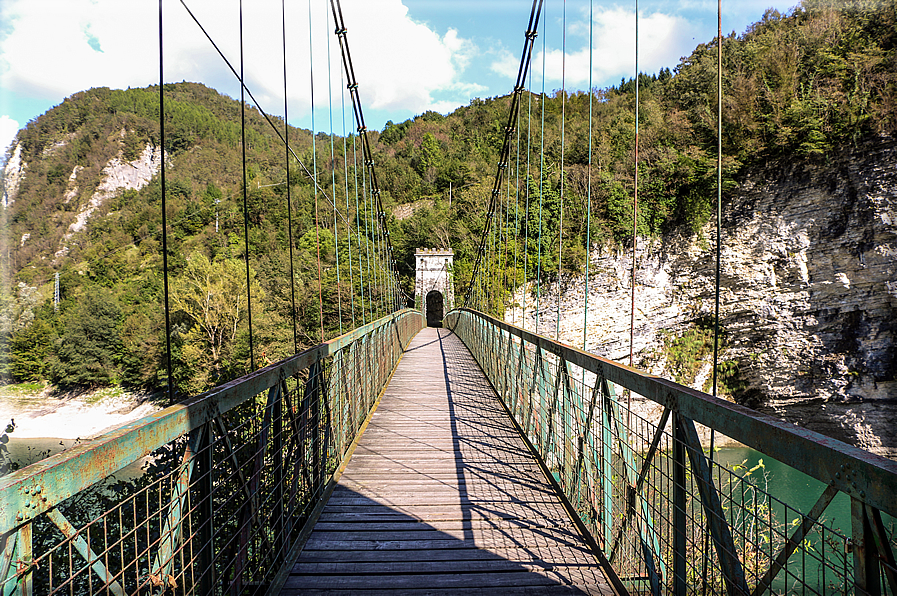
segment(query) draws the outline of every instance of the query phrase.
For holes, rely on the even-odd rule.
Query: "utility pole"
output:
[[[59,273],[58,270],[55,274],[54,300],[54,312],[58,312],[58,307],[60,299],[60,288]]]

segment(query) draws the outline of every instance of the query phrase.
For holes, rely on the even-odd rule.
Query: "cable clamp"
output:
[[[338,35],[344,36],[347,32],[347,29],[345,28],[339,29],[341,28],[337,28],[336,30],[335,28],[335,34]]]
[[[535,39],[538,35],[538,31],[536,30],[530,30],[526,31],[525,35],[527,39]]]
[[[351,90],[355,90],[358,88],[358,84],[356,83],[351,83],[347,84],[347,89]]]

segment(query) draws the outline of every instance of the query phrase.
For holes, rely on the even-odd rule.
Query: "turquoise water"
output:
[[[740,465],[743,461],[746,468],[750,469],[762,462],[767,473],[768,491],[773,497],[804,514],[808,514],[824,490],[824,483],[752,449],[745,447],[726,447],[715,452],[715,460],[726,465],[731,469],[733,465]],[[850,535],[850,497],[844,493],[838,493],[825,511],[824,518],[828,527],[836,530],[840,529],[842,534]]]
[[[791,594],[836,594],[845,592],[845,577],[849,586],[852,577],[853,557],[848,551],[845,539],[851,536],[851,499],[846,493],[838,493],[822,514],[821,523],[828,529],[822,533],[816,524],[801,546],[789,560],[786,569],[781,571],[772,586],[774,593]],[[762,462],[763,466],[752,474],[752,478],[759,479],[758,472],[765,471],[765,479],[758,482],[761,489],[766,482],[766,492],[776,499],[788,505],[789,510],[773,501],[771,508],[782,532],[791,536],[801,518],[794,510],[807,515],[825,489],[824,483],[754,450],[743,447],[731,447],[718,450],[714,458],[731,469],[735,466],[744,466],[737,472],[741,475]],[[892,537],[897,537],[895,519],[882,513],[885,527]],[[745,561],[745,568],[750,570],[750,563]],[[758,573],[766,572],[764,567]]]

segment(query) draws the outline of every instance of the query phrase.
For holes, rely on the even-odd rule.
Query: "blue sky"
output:
[[[532,3],[528,0],[341,0],[368,128],[381,129],[387,120],[399,122],[429,109],[445,113],[476,98],[507,94],[512,89]],[[158,3],[154,0],[0,0],[0,152],[4,152],[18,128],[75,92],[95,86],[140,87],[158,82]],[[548,91],[561,88],[561,48],[566,30],[566,68],[563,82],[571,89],[586,89],[589,81],[589,16],[592,12],[592,86],[606,87],[634,74],[635,1],[546,0],[544,25],[536,42],[533,85],[541,89],[543,47],[545,51],[545,86]],[[342,134],[344,101],[337,42],[327,0],[288,1],[287,20],[288,105],[292,124],[310,128],[313,112],[315,129],[326,131],[332,130]],[[699,43],[711,40],[716,32],[717,0],[641,0],[639,4],[639,70],[651,73],[662,67],[672,68]],[[245,79],[267,112],[283,115],[283,59],[280,0],[253,0],[244,6]],[[165,81],[200,81],[233,97],[240,97],[234,78],[178,0],[162,0],[165,17]],[[239,68],[239,0],[185,0],[233,64]],[[787,12],[798,0],[723,0],[723,31],[741,33],[769,7]],[[314,67],[314,109],[312,113],[310,64]],[[347,127],[351,128],[351,110],[346,112]]]

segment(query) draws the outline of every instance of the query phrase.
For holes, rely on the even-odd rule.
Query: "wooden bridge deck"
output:
[[[515,430],[487,380],[463,343],[447,330],[426,328],[414,338],[398,367],[370,423],[285,584],[282,594],[348,593],[471,594],[613,594],[605,576],[533,457]]]

